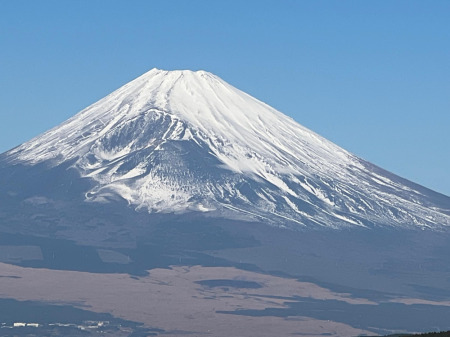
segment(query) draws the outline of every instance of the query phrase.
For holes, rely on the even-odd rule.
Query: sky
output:
[[[6,151],[57,125],[107,94],[154,67],[167,70],[185,69],[210,71],[233,85],[292,117],[298,122],[358,156],[403,177],[450,196],[450,1],[353,1],[233,0],[221,1],[199,0],[124,1],[104,0],[28,0],[0,0],[0,152]]]

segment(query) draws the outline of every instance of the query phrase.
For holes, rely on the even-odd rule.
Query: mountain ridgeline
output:
[[[53,204],[60,199],[103,205],[117,202],[126,204],[129,209],[152,214],[197,214],[203,217],[264,223],[289,229],[375,227],[442,230],[450,225],[450,198],[403,179],[357,157],[302,126],[292,119],[232,86],[210,73],[202,71],[166,71],[153,69],[88,107],[60,125],[0,156],[3,198],[16,198],[21,194],[26,203]]]

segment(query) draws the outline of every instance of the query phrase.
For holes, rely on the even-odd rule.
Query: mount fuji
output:
[[[168,71],[152,69],[54,128],[0,155],[0,334],[16,322],[32,322],[34,336],[58,335],[63,326],[66,335],[159,336],[176,337],[183,335],[224,337],[233,336],[354,336],[441,330],[450,330],[450,259],[450,198],[402,178],[353,155],[276,110],[205,71]]]
[[[307,227],[328,227],[332,228],[388,226],[395,227],[440,229],[450,226],[450,198],[409,182],[366,162],[300,125],[292,119],[230,85],[211,73],[200,71],[166,71],[153,69],[90,106],[59,126],[2,155],[0,161],[2,167],[15,165],[55,167],[67,164],[91,185],[84,193],[84,201],[102,203],[122,198],[133,208],[153,213],[203,212],[208,216],[255,221],[295,229]]]

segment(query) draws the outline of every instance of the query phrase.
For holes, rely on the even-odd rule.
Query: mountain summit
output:
[[[0,167],[22,165],[29,167],[69,167],[75,170],[81,179],[89,182],[83,193],[85,202],[109,203],[115,200],[125,200],[130,207],[153,213],[203,212],[208,216],[263,222],[290,228],[317,227],[337,228],[358,226],[363,227],[384,226],[439,229],[450,225],[450,198],[400,178],[355,156],[297,123],[292,119],[205,71],[167,71],[152,69],[82,111],[57,127],[3,154],[0,158]]]

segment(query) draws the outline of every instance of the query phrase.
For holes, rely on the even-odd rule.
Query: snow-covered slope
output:
[[[300,125],[292,119],[228,84],[216,76],[205,71],[166,71],[153,69],[90,106],[59,126],[6,153],[2,161],[8,165],[20,164],[31,165],[42,163],[54,166],[70,161],[82,177],[89,177],[95,182],[85,195],[86,201],[105,202],[118,196],[127,200],[130,206],[152,212],[174,212],[201,211],[210,216],[231,217],[254,221],[263,221],[285,227],[322,226],[336,228],[350,226],[369,226],[377,225],[438,228],[450,225],[450,198],[433,192],[395,176],[362,160]]]

